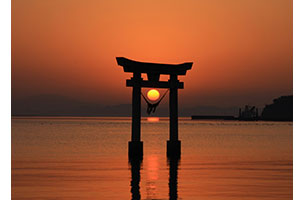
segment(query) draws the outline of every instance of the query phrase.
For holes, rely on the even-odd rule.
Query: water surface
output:
[[[50,117],[40,118],[12,118],[12,199],[143,199],[211,199],[215,200],[232,199],[240,200],[245,199],[292,199],[292,122],[250,122],[228,121],[194,121],[184,118],[179,119],[179,138],[182,143],[182,154],[180,160],[166,160],[166,142],[169,136],[169,124],[168,119],[162,119],[158,122],[142,119],[142,139],[144,143],[144,157],[142,162],[128,162],[127,151],[127,144],[130,139],[131,122],[130,118],[82,118]]]

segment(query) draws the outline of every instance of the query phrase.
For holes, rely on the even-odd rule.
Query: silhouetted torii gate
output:
[[[132,100],[132,133],[131,140],[129,143],[129,157],[143,157],[143,143],[141,140],[141,87],[154,88],[170,88],[170,103],[169,107],[170,115],[170,138],[167,142],[167,156],[180,156],[181,152],[181,143],[178,138],[178,89],[183,89],[184,84],[178,80],[178,75],[186,75],[186,71],[192,69],[192,62],[180,64],[162,64],[139,62],[127,59],[123,57],[118,57],[116,58],[118,65],[123,66],[124,72],[134,73],[131,79],[126,80],[126,87],[133,87]],[[167,81],[159,81],[160,74],[170,75],[170,79]],[[146,73],[149,80],[143,80],[141,76],[142,73]]]

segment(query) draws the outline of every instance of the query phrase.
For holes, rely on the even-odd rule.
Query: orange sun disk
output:
[[[154,101],[159,99],[160,95],[159,91],[155,89],[152,89],[147,92],[147,96],[149,99],[150,100]]]

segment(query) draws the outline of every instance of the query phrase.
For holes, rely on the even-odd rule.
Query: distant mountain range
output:
[[[80,101],[75,99],[63,96],[55,95],[39,95],[23,99],[16,100],[12,99],[12,115],[15,116],[131,116],[131,104],[107,105],[100,104]],[[192,115],[201,114],[203,113],[207,115],[231,115],[238,116],[238,107],[228,107],[206,106],[201,106],[187,107],[179,104],[179,116],[184,117],[189,117]],[[156,113],[152,114],[155,116],[168,116],[168,109],[169,109],[167,104],[161,104],[157,109]],[[142,116],[147,116],[146,111],[146,103],[142,101]]]

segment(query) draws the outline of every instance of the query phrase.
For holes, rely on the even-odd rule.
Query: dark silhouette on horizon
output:
[[[266,105],[263,110],[261,116],[259,116],[257,107],[253,106],[246,105],[244,109],[239,108],[239,117],[220,115],[193,115],[191,116],[192,120],[230,120],[251,121],[256,121],[260,120],[265,121],[293,121],[293,95],[290,95],[286,96],[282,96],[273,100],[273,104]]]
[[[76,99],[60,95],[50,94],[43,95],[38,95],[20,99],[16,98],[12,99],[12,116],[89,116],[96,117],[94,116],[117,117],[131,117],[131,104],[128,102],[125,104],[108,105],[108,104],[102,102],[98,103],[87,101],[83,101]],[[194,114],[206,113],[208,115],[218,115],[224,113],[230,115],[238,114],[238,108],[233,106],[232,107],[212,106],[192,106],[181,105],[181,108],[179,112],[179,116],[184,117],[188,117]],[[157,117],[168,117],[168,112],[167,105],[160,104],[158,108]],[[146,106],[143,105],[142,110],[143,116],[150,116],[146,113],[147,109]]]
[[[245,105],[244,109],[240,108],[239,111],[239,115],[238,120],[245,121],[255,121],[259,119],[258,110],[259,109],[254,106]]]
[[[261,117],[262,120],[273,121],[293,121],[293,96],[291,95],[289,96],[282,96],[273,100],[273,103],[265,106],[265,107],[263,110]]]
[[[193,120],[236,120],[236,117],[227,115],[192,115],[191,118]]]

